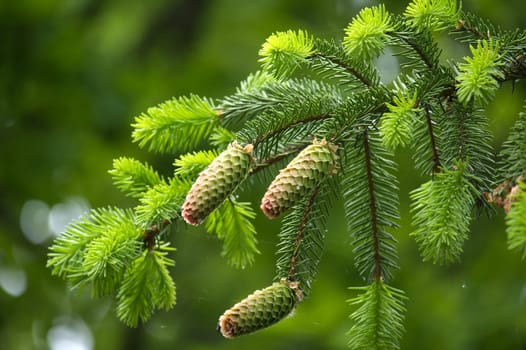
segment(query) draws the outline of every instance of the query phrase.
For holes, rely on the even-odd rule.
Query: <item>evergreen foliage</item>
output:
[[[526,182],[519,181],[511,195],[511,201],[512,201],[510,209],[506,219],[507,226],[508,244],[509,249],[521,251],[523,260],[526,256]]]
[[[279,321],[311,293],[324,247],[328,216],[337,198],[343,202],[355,266],[362,278],[362,286],[350,288],[360,293],[348,301],[352,307],[349,348],[355,349],[399,349],[404,327],[406,293],[392,286],[398,266],[397,240],[394,235],[399,223],[397,166],[392,153],[406,146],[424,183],[411,192],[413,233],[424,261],[443,264],[460,261],[475,207],[492,204],[505,207],[509,249],[526,251],[526,188],[523,181],[526,173],[526,112],[521,114],[502,149],[500,163],[496,163],[486,107],[502,84],[526,77],[526,31],[504,32],[474,15],[463,12],[455,0],[413,0],[402,15],[389,14],[383,4],[363,9],[343,31],[343,41],[318,38],[303,30],[273,33],[260,49],[261,70],[249,75],[231,95],[215,100],[192,96],[175,98],[149,109],[134,120],[132,138],[139,146],[153,152],[169,153],[176,157],[172,174],[161,174],[145,163],[126,157],[116,159],[111,173],[115,186],[138,202],[133,209],[104,208],[94,210],[69,226],[50,248],[48,264],[53,274],[65,279],[74,287],[91,286],[94,296],[116,295],[118,317],[130,327],[146,321],[156,310],[173,308],[176,300],[174,281],[170,275],[171,259],[170,230],[177,223],[200,225],[223,242],[222,254],[230,265],[241,268],[251,265],[259,252],[253,220],[256,214],[251,203],[238,201],[238,195],[255,183],[249,180],[256,178],[268,188],[262,202],[263,213],[272,218],[284,214],[277,249],[276,283],[238,303],[220,319],[219,329],[227,338],[249,333]],[[402,70],[393,82],[382,82],[373,61],[388,47],[395,48]],[[447,32],[472,51],[462,62],[445,61],[434,33]]]
[[[370,60],[377,57],[383,50],[388,37],[387,32],[392,31],[391,16],[386,10],[384,5],[380,5],[374,7],[364,8],[353,20],[345,30],[345,37],[343,41],[344,48],[349,56],[358,56],[359,59],[366,60]]]
[[[255,213],[252,208],[251,203],[245,202],[238,202],[232,198],[226,200],[226,201],[208,216],[204,223],[207,231],[216,235],[220,238],[224,240],[222,255],[227,257],[227,262],[234,267],[243,268],[252,264],[255,258],[255,254],[260,254],[257,247],[256,230],[251,220],[255,218]]]
[[[362,293],[348,300],[349,304],[357,308],[350,316],[354,323],[353,327],[348,331],[350,349],[398,349],[400,340],[404,331],[403,326],[405,307],[403,303],[406,298],[404,292],[385,284],[382,280],[377,280],[368,286],[364,287],[356,287],[351,289]]]
[[[468,165],[458,162],[454,170],[445,170],[435,175],[434,179],[423,184],[410,194],[413,201],[413,224],[417,229],[412,233],[420,247],[424,260],[431,260],[435,263],[446,263],[458,260],[462,251],[463,244],[467,237],[471,220],[471,213],[475,200],[476,190],[470,183],[466,171]]]

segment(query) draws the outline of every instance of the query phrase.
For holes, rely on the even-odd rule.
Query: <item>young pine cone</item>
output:
[[[217,328],[225,338],[233,338],[241,335],[250,333],[267,327],[281,320],[290,314],[293,310],[296,304],[301,298],[301,294],[297,287],[297,283],[289,283],[285,281],[272,283],[272,285],[262,290],[257,290],[253,293],[224,312],[224,313],[219,319]]]
[[[261,208],[265,215],[270,218],[277,218],[284,212],[295,204],[316,187],[326,176],[334,174],[337,169],[337,163],[336,146],[329,144],[324,140],[318,142],[314,140],[313,144],[308,146],[303,150],[288,164],[286,168],[282,169],[270,185],[262,199]]]
[[[231,194],[237,187],[247,176],[250,170],[253,161],[252,154],[253,145],[249,145],[242,147],[235,140],[228,148],[215,158],[209,166],[201,172],[187,195],[182,207],[182,217],[188,223],[194,225],[198,225]]]

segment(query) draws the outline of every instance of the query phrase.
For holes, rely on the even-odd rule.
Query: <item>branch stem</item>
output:
[[[350,66],[340,59],[336,57],[331,56],[327,56],[321,53],[317,53],[312,56],[313,57],[317,57],[325,59],[341,67],[346,71],[358,79],[364,85],[369,88],[373,86],[372,82],[364,75],[358,70],[354,67]]]
[[[433,163],[433,173],[436,173],[440,172],[440,168],[441,164],[434,133],[432,120],[431,117],[429,109],[426,106],[424,109],[425,111],[426,121],[430,138],[432,152],[433,156],[432,155]]]
[[[323,120],[332,117],[328,114],[324,114],[312,115],[306,116],[299,119],[286,124],[270,132],[261,135],[256,138],[252,143],[255,147],[267,139],[277,135],[287,129],[293,126],[300,124],[307,123],[319,120]]]

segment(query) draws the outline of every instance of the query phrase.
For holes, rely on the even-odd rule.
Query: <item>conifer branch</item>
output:
[[[432,163],[433,161],[432,173],[436,173],[440,172],[441,163],[440,158],[438,151],[437,144],[435,137],[433,122],[431,116],[429,108],[424,107],[424,112],[426,120],[426,123],[430,140],[430,144],[432,152]]]
[[[369,195],[369,208],[371,215],[371,222],[373,241],[374,267],[373,275],[376,280],[379,280],[383,279],[381,263],[382,259],[380,254],[379,243],[378,221],[377,212],[377,207],[374,184],[373,179],[371,159],[371,151],[369,147],[368,131],[366,129],[363,136],[364,148],[365,164],[367,176],[367,183]]]
[[[295,154],[300,150],[306,146],[304,145],[293,145],[295,146],[290,146],[278,153],[269,158],[261,160],[250,170],[250,175],[253,175],[265,170],[269,167],[290,156],[291,155]]]
[[[317,186],[312,193],[309,198],[303,212],[299,225],[297,229],[297,235],[293,247],[293,252],[290,258],[290,266],[288,276],[289,281],[294,281],[296,267],[300,245],[301,245],[305,234],[305,229],[308,219],[309,215],[310,215],[317,195],[319,191],[319,186]]]
[[[310,115],[304,116],[296,120],[294,120],[284,125],[280,126],[280,127],[265,134],[261,134],[254,140],[251,143],[256,147],[263,142],[295,126],[300,124],[304,124],[316,121],[324,120],[331,117],[329,114],[319,114],[317,115]]]
[[[437,61],[435,57],[430,57],[426,51],[422,46],[418,44],[417,37],[420,33],[411,32],[409,36],[406,33],[394,32],[389,34],[398,39],[409,47],[417,54],[420,59],[428,69],[432,70],[436,70]]]
[[[366,77],[363,73],[356,68],[350,65],[342,59],[337,57],[328,55],[322,52],[317,52],[311,57],[312,59],[317,58],[323,59],[328,61],[342,68],[351,75],[353,76],[365,86],[369,88],[375,85],[371,80]]]

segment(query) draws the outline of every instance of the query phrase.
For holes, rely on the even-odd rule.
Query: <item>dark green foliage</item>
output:
[[[511,130],[508,138],[503,145],[501,153],[502,159],[500,166],[502,177],[513,179],[526,173],[526,112],[524,111],[520,113],[518,118]]]
[[[346,149],[342,161],[342,188],[346,217],[349,231],[351,235],[355,264],[363,278],[368,281],[380,278],[391,279],[394,270],[398,268],[397,259],[396,241],[390,232],[398,226],[398,215],[397,181],[394,175],[394,164],[387,153],[382,147],[376,132],[367,131],[356,135],[353,147]]]
[[[324,250],[324,242],[327,231],[327,219],[330,209],[332,193],[330,189],[331,185],[329,182],[323,182],[309,193],[303,200],[292,208],[291,212],[284,217],[284,223],[279,234],[280,242],[278,246],[276,268],[276,278],[283,278],[299,282],[299,287],[303,292],[305,296],[308,296],[311,289],[311,285],[317,273],[318,265]]]

